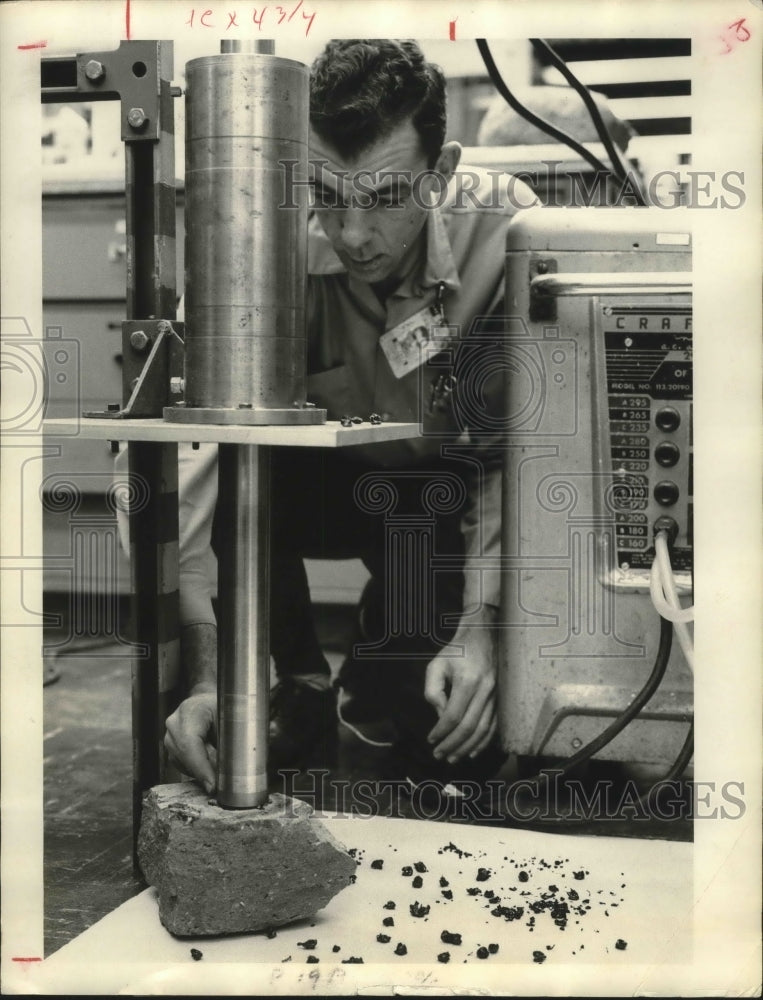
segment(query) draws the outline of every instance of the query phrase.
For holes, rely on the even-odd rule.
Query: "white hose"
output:
[[[675,633],[690,669],[694,672],[694,655],[693,642],[686,623],[694,619],[694,607],[682,608],[679,601],[669,557],[666,532],[660,531],[655,538],[655,555],[650,574],[650,592],[655,608],[661,616],[671,621],[674,625]]]

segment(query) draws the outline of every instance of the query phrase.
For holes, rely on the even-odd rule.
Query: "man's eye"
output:
[[[344,208],[343,204],[335,192],[321,189],[311,189],[311,206],[317,209],[333,209]]]
[[[403,207],[405,200],[398,195],[386,195],[378,198],[377,203],[378,207],[385,209],[398,209]]]

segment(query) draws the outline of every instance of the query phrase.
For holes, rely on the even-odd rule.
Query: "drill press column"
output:
[[[305,185],[286,185],[307,176],[308,72],[303,64],[270,55],[226,47],[224,54],[192,60],[187,66],[186,194],[186,355],[184,403],[165,412],[168,419],[186,422],[229,424],[313,424],[325,421],[325,412],[305,404],[305,291],[306,279],[307,209]],[[221,445],[219,449],[219,519],[224,535],[219,556],[218,701],[219,733],[218,802],[226,808],[249,808],[263,804],[267,797],[266,769],[269,671],[268,586],[269,454],[256,446]]]
[[[218,561],[218,743],[217,802],[228,808],[250,808],[262,805],[267,799],[267,755],[269,712],[269,447],[220,444],[218,451],[219,481],[218,517],[221,528]]]
[[[186,363],[184,404],[165,409],[165,420],[213,424],[322,424],[327,413],[305,404],[305,303],[307,220],[305,190],[286,191],[286,180],[306,176],[308,73],[304,65],[269,55],[232,51],[191,61],[187,67],[186,224]],[[161,920],[171,932],[180,936],[250,932],[311,916],[350,882],[356,862],[314,817],[308,804],[267,793],[267,768],[269,648],[269,448],[225,443],[219,445],[218,517],[222,528],[218,565],[218,793],[214,803],[192,782],[154,787],[145,801],[137,851],[146,880],[157,888]]]

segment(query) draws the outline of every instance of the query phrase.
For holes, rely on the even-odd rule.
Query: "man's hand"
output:
[[[437,759],[445,757],[452,764],[465,756],[474,757],[486,747],[496,732],[495,696],[497,665],[497,638],[495,628],[489,626],[495,621],[496,609],[484,607],[478,620],[484,627],[460,626],[451,644],[443,648],[427,667],[424,696],[437,709],[440,719],[427,736]],[[459,645],[463,647],[463,653],[456,650]]]
[[[215,693],[202,691],[188,697],[167,720],[164,744],[171,759],[175,761],[182,771],[189,774],[201,783],[207,794],[213,794],[216,785],[217,701]]]

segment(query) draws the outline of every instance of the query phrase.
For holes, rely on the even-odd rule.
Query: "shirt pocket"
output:
[[[327,419],[336,420],[345,415],[355,415],[349,370],[348,365],[340,365],[322,372],[314,373],[307,376],[306,385],[306,390],[307,399],[318,407],[327,409]]]

